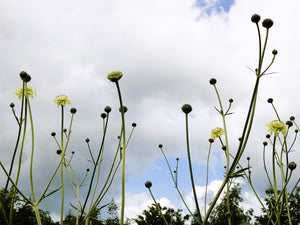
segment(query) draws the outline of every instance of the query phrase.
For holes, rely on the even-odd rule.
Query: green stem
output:
[[[210,155],[212,144],[211,142],[210,144],[207,158],[206,173],[206,180],[205,191],[205,195],[204,208],[204,212],[206,216],[206,210],[207,198],[207,194],[208,180],[209,162]]]
[[[61,168],[61,195],[61,213],[60,224],[63,225],[64,206],[64,183],[63,168],[63,164],[62,162],[60,166]],[[61,145],[60,143],[62,153],[61,157],[64,158],[64,154],[65,152],[63,139],[64,131],[63,133],[64,127],[64,107],[65,106],[61,105]]]
[[[169,225],[164,216],[161,210],[161,207],[160,206],[156,201],[154,197],[150,188],[148,188],[151,196],[154,201],[156,206],[160,213],[163,219],[165,224],[168,225]]]
[[[125,160],[126,144],[125,125],[124,113],[122,99],[120,88],[118,82],[119,81],[115,81],[118,92],[119,99],[121,112],[122,122],[122,136],[123,140],[122,157],[122,189],[121,212],[121,216],[120,225],[123,225],[124,223],[124,219],[125,201]]]
[[[190,177],[193,191],[194,199],[198,216],[199,216],[199,220],[201,220],[201,215],[199,206],[197,196],[195,187],[193,174],[192,167],[190,152],[189,140],[188,125],[188,115],[189,114],[185,113],[186,127],[186,138],[187,152],[189,167]]]

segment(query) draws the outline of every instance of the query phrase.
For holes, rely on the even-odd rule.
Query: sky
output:
[[[265,61],[265,67],[271,61],[273,48],[280,52],[270,70],[273,74],[263,77],[258,95],[256,114],[250,139],[241,163],[246,166],[247,156],[251,158],[252,172],[255,185],[261,197],[268,183],[262,167],[262,146],[267,130],[265,124],[277,118],[267,99],[271,96],[283,122],[293,115],[297,118],[300,113],[297,92],[300,83],[299,46],[300,4],[298,0],[290,0],[284,3],[278,0],[200,0],[163,0],[143,1],[139,0],[115,1],[96,0],[82,1],[76,0],[30,1],[2,0],[0,4],[0,43],[1,93],[0,98],[1,110],[0,125],[2,132],[0,139],[1,162],[8,168],[17,134],[17,125],[9,106],[11,102],[15,102],[17,113],[20,102],[14,91],[22,85],[18,73],[25,71],[32,76],[29,86],[37,89],[37,95],[31,101],[34,118],[35,142],[34,180],[37,194],[42,191],[59,159],[56,153],[57,147],[50,133],[60,131],[60,111],[52,101],[57,95],[67,95],[71,100],[71,105],[65,108],[75,107],[77,111],[73,123],[71,139],[67,155],[75,151],[72,162],[78,177],[84,178],[86,168],[90,168],[88,149],[84,140],[88,137],[94,154],[98,151],[102,135],[102,122],[100,115],[108,104],[112,108],[103,164],[103,180],[107,172],[115,150],[121,121],[116,86],[106,78],[111,71],[122,71],[124,75],[120,82],[124,104],[129,108],[126,114],[127,134],[131,129],[131,123],[137,123],[126,153],[126,204],[125,217],[133,218],[153,202],[144,185],[145,181],[151,180],[153,184],[152,190],[157,199],[164,205],[179,208],[183,208],[158,145],[162,144],[172,168],[176,168],[176,158],[179,157],[178,183],[189,205],[193,206],[191,195],[192,191],[188,174],[185,141],[184,115],[180,109],[183,104],[192,104],[193,110],[190,115],[190,139],[193,167],[199,200],[203,206],[206,165],[210,134],[213,128],[222,126],[221,117],[213,107],[218,105],[216,94],[208,81],[212,77],[216,78],[221,97],[225,105],[230,98],[234,99],[231,115],[227,119],[230,146],[234,154],[241,133],[255,80],[253,70],[257,67],[258,43],[256,26],[249,20],[254,13],[260,14],[262,18],[270,18],[275,22],[270,31]],[[216,142],[213,147],[209,166],[209,198],[210,202],[223,177],[225,161],[220,144]],[[30,151],[30,143],[26,142],[22,166],[21,189],[29,195],[31,189],[28,182]],[[258,215],[259,207],[245,180],[240,180],[245,208],[253,207]],[[57,203],[61,197],[58,192],[40,206],[49,211],[54,218],[58,218],[59,210]],[[103,205],[113,198],[119,203],[121,187],[119,172],[103,203]],[[299,164],[299,143],[289,157]],[[299,179],[298,167],[292,179],[292,183]],[[1,170],[0,187],[4,186],[5,178]],[[66,197],[67,201],[74,202],[74,198],[70,192]],[[59,186],[59,177],[54,180],[52,188]],[[70,121],[70,115],[66,113],[66,121]],[[87,189],[84,185],[82,193]]]

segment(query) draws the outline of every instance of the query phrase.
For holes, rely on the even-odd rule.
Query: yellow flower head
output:
[[[28,98],[29,97],[33,98],[34,96],[35,94],[36,96],[36,89],[30,87],[26,87],[24,90],[24,96]],[[21,87],[19,87],[14,93],[17,95],[20,100],[23,94],[23,88]]]
[[[286,125],[281,121],[275,120],[270,123],[267,123],[266,126],[269,127],[268,132],[269,130],[272,136],[273,132],[275,133],[275,136],[278,136],[280,132],[281,133],[285,136],[287,134],[288,130],[288,125]]]
[[[213,129],[211,133],[211,138],[215,140],[217,138],[224,134],[224,130],[222,128],[216,127],[218,128]]]
[[[110,81],[114,82],[117,82],[123,75],[123,73],[119,71],[115,71],[111,72],[110,75],[109,73],[107,77]]]
[[[54,103],[58,105],[56,106],[61,106],[59,105],[65,106],[66,104],[70,104],[71,102],[71,98],[70,100],[67,96],[63,95],[60,95],[55,98],[57,99],[54,99]]]

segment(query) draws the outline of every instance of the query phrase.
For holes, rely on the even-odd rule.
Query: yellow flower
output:
[[[57,99],[54,99],[54,103],[58,105],[56,106],[61,106],[59,105],[65,106],[66,104],[70,104],[71,102],[71,98],[70,100],[67,96],[63,95],[60,95],[55,98]]]
[[[119,71],[115,71],[111,72],[110,75],[109,73],[107,77],[110,81],[114,82],[117,82],[123,75],[123,73]]]
[[[270,123],[266,123],[266,126],[269,127],[268,131],[270,131],[272,135],[274,131],[276,137],[277,135],[278,137],[279,133],[281,133],[285,136],[287,134],[288,130],[288,125],[286,125],[281,121],[275,120]]]
[[[222,128],[216,127],[218,128],[213,129],[211,133],[211,138],[215,140],[217,138],[224,134],[224,130]]]
[[[36,89],[30,87],[26,87],[24,90],[24,96],[28,98],[29,97],[33,98],[34,96],[35,94],[36,96]],[[17,95],[20,100],[23,94],[23,88],[21,87],[19,87],[14,93]]]

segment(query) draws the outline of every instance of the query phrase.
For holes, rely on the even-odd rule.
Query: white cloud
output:
[[[297,74],[300,70],[298,59],[299,26],[300,20],[298,14],[300,7],[298,0],[291,0],[287,5],[278,0],[236,0],[229,12],[203,16],[192,0],[186,1],[159,0],[146,2],[138,0],[122,1],[89,1],[84,3],[80,1],[22,2],[3,0],[0,4],[2,11],[0,18],[0,50],[5,53],[0,56],[0,65],[2,69],[0,78],[1,92],[0,99],[2,112],[0,120],[0,126],[3,132],[0,138],[1,148],[1,159],[8,167],[17,127],[9,107],[11,101],[18,103],[18,98],[11,93],[21,84],[17,74],[23,69],[32,75],[31,85],[37,89],[37,97],[32,100],[36,133],[36,163],[37,171],[35,183],[44,184],[57,159],[55,154],[56,146],[49,134],[59,129],[59,112],[51,101],[59,94],[67,94],[72,100],[72,106],[78,109],[74,123],[71,147],[75,149],[80,161],[78,171],[85,169],[89,165],[86,160],[88,153],[84,141],[87,136],[92,140],[93,150],[97,150],[101,135],[101,124],[99,116],[105,106],[110,104],[113,108],[106,154],[112,155],[114,144],[110,144],[119,133],[119,121],[117,97],[115,86],[106,79],[106,74],[114,70],[120,70],[124,72],[121,84],[125,105],[129,108],[127,115],[127,123],[137,122],[137,127],[128,149],[127,172],[130,176],[147,171],[153,162],[161,154],[157,149],[157,144],[164,144],[167,155],[185,155],[184,118],[180,108],[183,103],[191,103],[194,109],[190,121],[191,147],[195,156],[205,160],[208,139],[212,128],[219,126],[222,122],[213,106],[218,105],[216,97],[208,81],[212,76],[217,78],[219,91],[224,102],[231,98],[235,99],[231,110],[236,113],[228,118],[230,137],[230,145],[234,151],[241,132],[255,77],[245,66],[255,69],[257,62],[257,37],[255,25],[250,22],[250,18],[253,13],[260,13],[262,18],[271,17],[275,22],[270,31],[266,63],[270,60],[272,48],[278,49],[279,53],[272,70],[279,73],[265,77],[261,81],[254,127],[245,156],[251,156],[255,183],[259,190],[265,189],[266,183],[262,168],[261,146],[266,130],[264,124],[275,118],[275,114],[266,102],[267,97],[272,97],[284,121],[292,114],[299,115],[297,91],[300,80]],[[120,194],[118,175],[111,191],[112,196]],[[299,156],[299,151],[294,151],[291,156],[295,162]],[[24,164],[28,166],[28,157],[23,159]],[[299,171],[295,171],[295,177],[299,177]],[[25,149],[27,156],[30,148]],[[24,189],[29,190],[24,182]],[[1,178],[0,185],[5,182]]]

